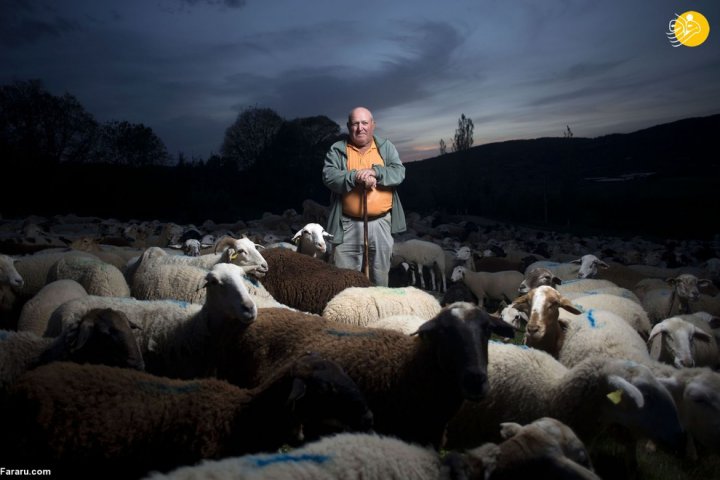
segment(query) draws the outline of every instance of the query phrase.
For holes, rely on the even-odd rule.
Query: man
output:
[[[394,145],[389,140],[374,136],[375,122],[370,110],[358,106],[350,112],[347,125],[349,134],[348,139],[339,141],[332,145],[325,158],[322,175],[324,184],[331,190],[331,202],[327,230],[333,236],[332,243],[336,245],[333,254],[333,264],[342,268],[361,270],[364,250],[363,191],[367,192],[368,244],[370,281],[376,286],[388,286],[388,275],[394,240],[392,235],[406,230],[405,216],[396,188],[405,178],[405,168]]]

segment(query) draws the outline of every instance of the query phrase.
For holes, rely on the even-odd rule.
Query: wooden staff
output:
[[[363,223],[364,235],[364,240],[363,261],[362,268],[363,272],[368,279],[370,278],[369,269],[369,244],[368,221],[367,198],[367,189],[363,187],[362,198]]]

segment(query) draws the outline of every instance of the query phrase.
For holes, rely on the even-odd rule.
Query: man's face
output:
[[[375,125],[374,121],[370,112],[364,109],[355,109],[351,115],[348,124],[348,129],[350,137],[350,142],[356,147],[361,148],[371,143],[372,141]]]

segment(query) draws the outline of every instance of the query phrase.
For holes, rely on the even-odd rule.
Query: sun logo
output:
[[[701,45],[708,37],[710,29],[709,24],[705,16],[698,12],[694,11],[687,11],[680,15],[676,13],[674,18],[670,20],[666,34],[672,46],[677,47],[683,45],[689,47],[695,47]]]

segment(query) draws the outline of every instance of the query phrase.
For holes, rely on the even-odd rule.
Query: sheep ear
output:
[[[619,404],[622,400],[623,395],[625,395],[634,403],[635,407],[639,409],[644,406],[644,398],[639,389],[623,378],[617,375],[610,375],[608,378],[608,382],[611,388],[615,389],[607,395],[608,399],[615,404]]]
[[[597,265],[604,269],[610,268],[609,267],[609,265],[605,262],[601,260],[598,260],[597,263]]]
[[[291,240],[293,243],[297,243],[300,237],[301,237],[305,230],[303,229],[301,229],[293,236]]]
[[[708,321],[709,326],[714,329],[716,328],[720,328],[720,317],[714,316]]]
[[[89,339],[94,326],[91,322],[81,322],[78,326],[78,330],[74,338],[70,347],[70,351],[74,352],[82,348]]]
[[[698,286],[701,287],[709,287],[713,285],[712,281],[708,279],[699,279],[698,282]]]
[[[666,331],[665,326],[662,322],[655,325],[654,326],[651,331],[649,337],[647,341],[649,343],[658,335]]]
[[[327,231],[323,230],[322,234],[324,238],[325,237],[331,239],[335,238],[334,237],[333,235],[328,233]]]
[[[530,302],[529,301],[531,295],[532,289],[531,291],[514,299],[510,306],[514,306],[522,304],[526,304]]]
[[[293,381],[290,393],[287,401],[289,405],[289,403],[294,402],[298,400],[304,396],[306,392],[306,385],[304,381],[296,377]]]
[[[551,283],[555,285],[559,285],[562,284],[562,280],[559,277],[553,276],[551,280]]]
[[[565,297],[561,297],[560,301],[559,306],[560,307],[569,312],[578,315],[582,313],[583,313],[583,311],[577,308],[570,300]]]
[[[511,324],[506,322],[500,318],[492,315],[488,315],[490,321],[491,331],[496,334],[502,337],[507,338],[514,338],[515,334],[515,327]]]
[[[501,429],[500,434],[504,441],[514,436],[522,430],[522,426],[520,424],[512,422],[504,422],[500,424]]]
[[[582,259],[576,259],[571,261],[568,263],[576,264],[580,264],[582,263]]]
[[[701,329],[694,327],[693,332],[693,337],[702,341],[709,342],[714,337]]]

